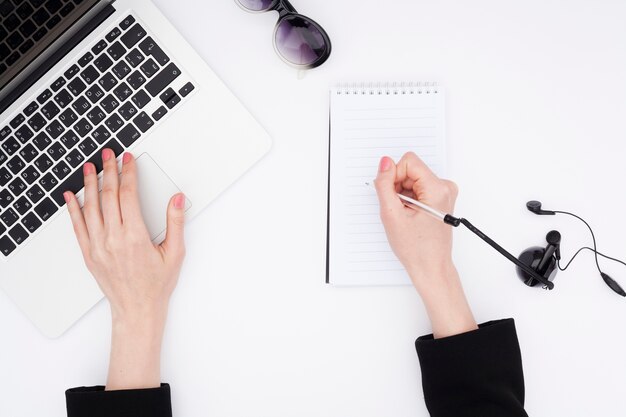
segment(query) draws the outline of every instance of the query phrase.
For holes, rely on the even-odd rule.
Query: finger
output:
[[[183,255],[185,250],[184,243],[184,235],[185,215],[184,210],[185,202],[185,198],[184,194],[180,193],[173,196],[168,204],[167,215],[167,222],[166,237],[161,246],[164,250],[166,255],[177,256]]]
[[[413,184],[417,181],[428,181],[437,178],[430,168],[413,152],[408,152],[401,158],[397,165],[397,181],[401,182],[404,189],[413,189]]]
[[[129,226],[145,225],[143,219],[140,206],[137,188],[137,175],[135,159],[131,153],[126,152],[123,156],[122,161],[122,173],[119,192],[120,208],[123,224]]]
[[[89,234],[91,240],[100,236],[103,228],[103,224],[102,215],[100,207],[98,188],[98,180],[95,167],[93,163],[86,163],[83,167],[85,189],[84,187],[84,200],[83,213]]]
[[[115,155],[111,149],[105,148],[102,153],[103,169],[103,183],[101,195],[102,214],[105,228],[115,228],[121,226],[121,220],[119,194],[119,188],[118,167]]]
[[[397,210],[402,208],[402,204],[397,194],[395,185],[396,177],[396,166],[393,160],[388,157],[383,157],[380,162],[378,173],[375,183],[377,194],[380,202],[381,210]]]
[[[75,235],[82,253],[85,258],[89,253],[89,234],[81,208],[75,196],[72,192],[67,191],[63,195],[67,205],[69,214],[71,219]]]

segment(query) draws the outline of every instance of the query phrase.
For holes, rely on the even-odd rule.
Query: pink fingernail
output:
[[[83,169],[84,175],[88,175],[92,173],[92,167],[91,163],[86,163],[83,167]]]
[[[63,195],[64,199],[67,205],[68,203],[69,205],[69,203],[71,199],[70,193],[68,192],[64,192]]]
[[[104,149],[102,153],[102,155],[103,161],[107,161],[110,159],[111,159],[113,152],[109,149]]]
[[[379,168],[379,172],[384,172],[390,169],[391,165],[391,161],[390,158],[386,157],[383,157],[380,162]]]
[[[174,207],[177,209],[181,209],[184,207],[185,199],[184,195],[182,194],[180,194],[176,196],[174,200]]]
[[[132,158],[132,154],[128,152],[125,152],[123,156],[123,163],[126,164],[130,162]]]

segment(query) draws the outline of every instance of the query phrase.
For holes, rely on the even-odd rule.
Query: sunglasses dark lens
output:
[[[238,0],[239,3],[245,8],[252,11],[265,11],[269,9],[273,4],[275,0]]]
[[[276,29],[275,42],[276,48],[278,52],[284,59],[293,64],[299,66],[308,66],[313,64],[326,55],[329,51],[329,47],[327,44],[321,28],[315,23],[305,17],[298,15],[293,15],[286,17],[280,21]]]

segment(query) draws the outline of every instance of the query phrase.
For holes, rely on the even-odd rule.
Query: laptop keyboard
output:
[[[65,204],[63,196],[64,191],[79,192],[84,187],[82,167],[87,161],[93,163],[98,173],[102,171],[101,150],[111,148],[118,156],[135,142],[194,90],[194,86],[190,81],[175,91],[171,85],[181,75],[181,71],[134,17],[129,15],[64,71],[63,75],[57,78],[5,126],[0,124],[0,252],[6,258],[26,241]],[[157,108],[148,114],[146,108]]]
[[[63,17],[68,16],[83,0],[0,0],[0,75],[15,63],[20,57],[26,53],[51,30],[61,22]]]

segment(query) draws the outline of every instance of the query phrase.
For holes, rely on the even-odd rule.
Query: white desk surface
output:
[[[533,216],[524,209],[527,199],[543,200],[545,208],[577,211],[594,225],[602,250],[626,258],[625,224],[621,221],[626,204],[623,181],[626,176],[626,56],[624,52],[626,3],[618,1],[465,1],[353,0],[332,1],[294,0],[296,8],[322,23],[332,38],[334,49],[330,62],[301,79],[274,54],[271,38],[277,16],[246,14],[231,1],[156,0],[161,9],[274,137],[274,148],[262,162],[187,227],[188,256],[178,288],[173,298],[163,354],[163,380],[171,383],[176,416],[305,417],[405,417],[426,416],[414,339],[430,330],[421,303],[412,287],[337,289],[325,285],[326,170],[328,135],[328,87],[342,81],[439,80],[447,89],[448,175],[461,186],[457,213],[469,218],[513,252],[544,242],[545,233],[556,227],[563,233],[563,257],[591,240],[583,225],[568,218]],[[569,272],[558,274],[554,292],[526,288],[517,280],[512,265],[464,230],[455,233],[455,258],[477,321],[515,317],[524,360],[527,411],[533,416],[623,416],[623,394],[626,390],[626,301],[606,288],[586,253]],[[46,340],[0,293],[0,391],[1,416],[65,416],[64,390],[70,386],[104,384],[107,367],[110,319],[106,303],[101,303],[59,340]],[[626,268],[604,263],[605,270],[626,286]]]

